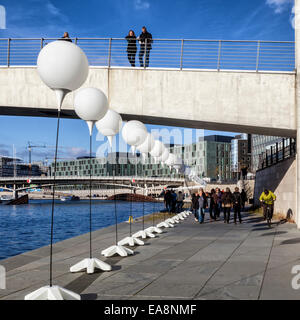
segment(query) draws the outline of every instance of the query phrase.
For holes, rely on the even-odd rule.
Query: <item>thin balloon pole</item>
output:
[[[130,227],[130,238],[132,235],[132,218],[133,220],[132,214],[132,210],[133,194],[133,187],[131,187],[131,192],[130,207],[130,219],[129,223]]]
[[[60,109],[59,107],[57,118],[57,122],[56,141],[55,149],[54,164],[54,169],[53,188],[52,198],[51,213],[51,225],[50,254],[50,287],[52,287],[53,282],[52,284],[53,276],[52,278],[53,272],[53,242],[54,222],[54,211],[55,197],[56,177],[57,162],[58,144],[59,135],[60,117]]]
[[[118,243],[118,235],[117,218],[117,213],[116,198],[115,181],[115,169],[113,169],[113,184],[114,188],[113,186],[114,192],[114,206],[115,222],[115,236],[116,246]]]
[[[89,185],[90,196],[89,199],[89,210],[90,234],[90,259],[92,259],[92,163],[91,165],[92,159],[92,134],[90,134],[90,165],[89,163],[90,168]]]

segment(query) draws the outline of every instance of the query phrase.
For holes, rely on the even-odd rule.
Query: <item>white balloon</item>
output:
[[[165,146],[165,149],[162,155],[160,157],[159,156],[157,160],[163,163],[168,159],[169,155],[169,151]]]
[[[122,130],[122,136],[125,142],[131,146],[136,147],[144,142],[147,137],[147,130],[145,126],[142,122],[136,120],[132,120],[127,122],[124,126]]]
[[[107,136],[109,141],[110,145],[112,145],[112,137],[118,134],[122,127],[122,118],[119,113],[113,110],[109,109],[103,118],[101,119],[96,122],[96,126],[99,132],[105,136]]]
[[[86,121],[96,121],[102,119],[108,111],[108,101],[106,96],[100,89],[94,88],[84,88],[79,90],[75,96],[74,101],[74,106],[76,114],[82,119]]]
[[[155,142],[154,138],[152,134],[148,133],[146,138],[145,141],[141,144],[137,146],[137,149],[142,153],[147,153],[151,151],[153,149]]]
[[[165,162],[165,164],[169,166],[173,166],[176,162],[176,156],[174,154],[170,153],[168,158]]]
[[[160,141],[159,140],[155,140],[155,143],[153,148],[150,152],[150,155],[155,158],[156,158],[160,157],[163,153],[165,149],[165,148],[164,144]]]
[[[72,91],[78,89],[87,79],[89,69],[87,57],[80,47],[70,42],[59,40],[47,44],[40,52],[37,61],[37,70],[43,82],[52,89],[62,89]]]

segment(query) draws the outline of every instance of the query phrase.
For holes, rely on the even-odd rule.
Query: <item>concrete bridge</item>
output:
[[[214,41],[208,44],[208,39],[195,43],[191,40],[172,40],[180,45],[174,49],[175,45],[168,43],[167,49],[153,47],[150,60],[150,68],[130,68],[124,65],[124,39],[122,45],[113,45],[121,39],[93,39],[100,41],[97,59],[89,57],[91,64],[89,76],[84,86],[94,86],[102,89],[108,96],[110,107],[121,113],[124,119],[138,119],[146,123],[218,130],[290,137],[297,137],[297,151],[300,152],[300,70],[300,0],[295,0],[295,43],[285,42],[280,43],[258,41],[254,42]],[[0,115],[38,116],[56,117],[55,94],[40,81],[34,64],[36,57],[32,55],[32,49],[29,57],[24,53],[26,65],[21,66],[10,49],[14,41],[8,39],[7,63],[0,68]],[[63,105],[62,117],[76,118],[73,108],[74,93],[68,95]],[[296,220],[300,227],[300,159],[297,155],[297,199]],[[91,48],[86,39],[76,39],[86,52],[90,52]],[[168,41],[156,39],[154,43],[165,43]],[[286,61],[292,61],[292,65],[287,65]],[[39,48],[46,43],[42,40]],[[155,62],[151,67],[151,60]],[[174,51],[177,55],[174,59]],[[28,63],[31,58],[32,64]]]
[[[184,185],[185,179],[181,178],[157,177],[136,177],[118,176],[114,177],[110,176],[92,176],[91,178],[93,186],[98,185],[131,189],[131,188],[138,189],[144,189],[151,192],[159,192],[163,187],[168,186],[178,187]],[[7,191],[13,191],[14,195],[14,199],[18,197],[18,192],[24,191],[35,188],[51,188],[53,184],[54,177],[0,177],[0,188]],[[88,176],[59,176],[55,178],[57,186],[83,184],[88,185],[90,181]],[[30,182],[26,182],[29,180],[30,178]],[[35,184],[35,187],[31,186]]]

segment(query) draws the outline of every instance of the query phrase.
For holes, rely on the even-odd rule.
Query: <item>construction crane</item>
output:
[[[29,164],[31,164],[31,158],[32,148],[47,148],[46,145],[31,145],[30,141],[28,141],[28,147],[27,145],[29,160]]]

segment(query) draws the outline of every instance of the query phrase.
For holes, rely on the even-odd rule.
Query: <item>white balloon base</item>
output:
[[[70,268],[70,272],[78,272],[82,271],[86,269],[87,273],[89,274],[93,274],[95,271],[95,269],[99,269],[105,271],[111,271],[112,269],[112,267],[108,264],[98,259],[94,258],[87,258],[79,262]]]
[[[180,220],[178,220],[180,219],[170,218],[165,221],[168,223],[169,223],[169,222],[173,224],[178,223],[180,223]]]
[[[123,239],[118,242],[118,245],[122,246],[126,245],[131,246],[139,245],[143,246],[144,244],[145,243],[141,240],[132,236],[133,237],[127,237]]]
[[[147,238],[155,238],[156,236],[151,232],[148,230],[147,229],[139,231],[133,235],[133,237],[138,238],[146,239]]]
[[[146,229],[146,230],[152,233],[159,233],[160,234],[164,232],[159,228],[156,226],[152,226]]]
[[[134,251],[123,246],[119,245],[114,245],[102,251],[101,254],[105,256],[106,257],[110,257],[116,254],[117,255],[124,257],[129,255],[133,255],[134,253]]]
[[[158,228],[163,228],[161,227],[168,228],[174,228],[174,225],[173,224],[169,222],[169,223],[165,221],[162,222],[158,224],[157,225]]]
[[[56,286],[46,286],[39,289],[25,296],[24,300],[81,300],[81,299],[80,295],[75,293],[71,291],[55,285]]]

